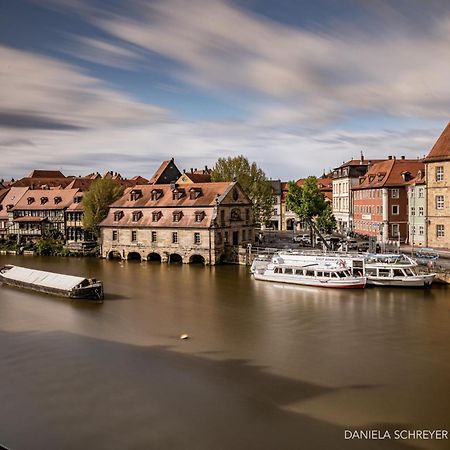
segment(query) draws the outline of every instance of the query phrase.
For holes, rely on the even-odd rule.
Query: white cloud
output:
[[[66,127],[97,128],[142,124],[161,120],[167,118],[167,111],[158,107],[142,103],[109,86],[104,82],[84,73],[80,69],[52,58],[3,46],[0,46],[0,60],[4,62],[0,67],[0,84],[3,88],[0,106],[0,124],[3,117],[8,126],[47,128],[46,127],[58,129]]]

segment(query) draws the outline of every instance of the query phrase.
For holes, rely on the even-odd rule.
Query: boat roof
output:
[[[13,266],[12,268],[2,274],[4,278],[16,281],[33,284],[39,286],[65,290],[70,290],[74,288],[87,278],[75,276],[43,271],[17,266]]]

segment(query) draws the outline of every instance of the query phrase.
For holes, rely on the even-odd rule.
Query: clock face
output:
[[[239,197],[239,193],[238,193],[237,189],[234,189],[232,193],[233,200],[236,201],[237,201]]]

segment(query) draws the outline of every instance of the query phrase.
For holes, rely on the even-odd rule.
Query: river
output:
[[[90,258],[0,257],[0,266],[6,263],[103,279],[107,296],[103,305],[77,302],[0,286],[0,443],[13,450],[130,449],[237,450],[449,448],[449,440],[345,440],[345,430],[450,429],[450,288],[437,286],[430,290],[375,288],[355,291],[306,288],[253,281],[245,267],[231,266],[204,267],[189,265],[109,261]],[[187,341],[179,338],[184,332],[190,337]]]

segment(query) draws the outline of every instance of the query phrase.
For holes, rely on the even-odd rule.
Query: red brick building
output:
[[[373,236],[382,242],[393,240],[408,241],[408,201],[407,188],[412,180],[417,174],[419,170],[424,171],[424,165],[422,161],[402,158],[389,157],[388,160],[375,163],[370,167],[365,175],[359,178],[359,184],[353,188],[353,229],[355,233],[366,236]]]

